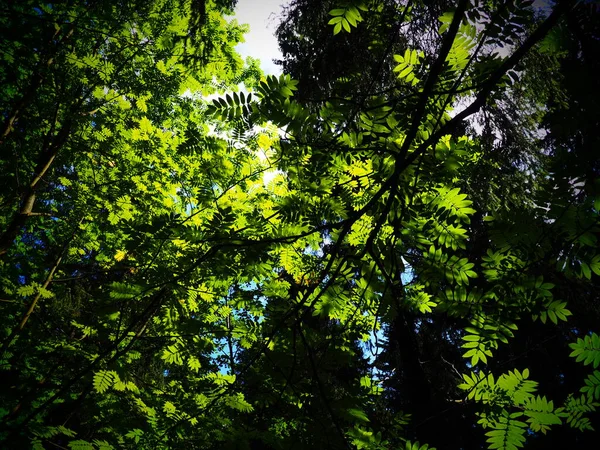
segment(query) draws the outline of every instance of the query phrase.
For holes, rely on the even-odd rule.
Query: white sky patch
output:
[[[248,56],[260,59],[261,63],[261,67],[266,74],[278,75],[281,74],[281,68],[272,62],[273,59],[282,59],[274,32],[278,22],[278,17],[281,11],[281,5],[287,2],[284,0],[238,0],[235,12],[235,17],[239,23],[246,23],[250,25],[250,32],[245,35],[245,43],[236,45],[236,49],[244,59]]]
[[[278,175],[280,174],[284,174],[284,172],[278,169],[274,170],[270,170],[265,172],[263,176],[263,182],[265,187],[267,187],[270,182]]]

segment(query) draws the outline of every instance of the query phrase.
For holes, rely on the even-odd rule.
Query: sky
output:
[[[266,74],[281,74],[281,68],[272,63],[272,59],[281,59],[277,41],[273,34],[277,25],[279,16],[281,9],[281,5],[287,3],[286,0],[238,0],[235,12],[235,17],[239,23],[246,23],[250,25],[250,32],[245,35],[246,42],[237,46],[236,48],[243,58],[250,56],[261,59],[261,67]]]

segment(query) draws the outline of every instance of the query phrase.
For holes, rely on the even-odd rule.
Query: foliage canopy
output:
[[[590,447],[600,404],[600,313],[596,295],[600,271],[600,196],[598,142],[598,40],[597,9],[567,0],[544,9],[530,2],[430,2],[297,0],[288,5],[277,33],[284,56],[284,75],[263,77],[257,59],[242,60],[234,48],[248,28],[227,17],[236,2],[179,0],[66,2],[42,4],[26,0],[1,9],[0,129],[0,266],[2,323],[0,358],[0,443],[8,448],[135,449],[220,448],[496,449]]]

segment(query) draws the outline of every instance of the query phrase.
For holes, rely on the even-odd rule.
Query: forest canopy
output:
[[[276,32],[281,52],[281,76],[264,76],[257,58],[242,58],[235,49],[249,30],[242,17],[232,18],[236,0],[100,0],[42,3],[26,0],[0,5],[0,447],[79,450],[138,449],[505,449],[596,448],[594,429],[600,425],[600,245],[600,8],[593,1],[293,0],[284,7]]]

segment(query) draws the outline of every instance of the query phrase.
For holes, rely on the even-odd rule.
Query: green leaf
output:
[[[590,278],[591,280],[591,271],[590,267],[587,263],[583,262],[581,262],[581,265],[582,275],[589,280]]]
[[[82,440],[74,440],[76,441],[71,441],[68,445],[69,448],[73,450],[95,450],[94,446],[92,443]]]
[[[105,392],[112,387],[120,379],[115,371],[100,370],[95,373],[93,379],[93,384],[94,388],[97,392],[101,394]]]
[[[413,67],[412,66],[408,66],[402,70],[398,75],[398,78],[402,79],[407,77],[413,71]]]
[[[369,420],[366,414],[363,410],[352,408],[351,408],[347,410],[346,411],[350,417],[351,417],[355,420],[365,423],[369,422]]]
[[[345,19],[341,22],[341,23],[343,27],[347,32],[351,32],[351,30],[349,22]]]

